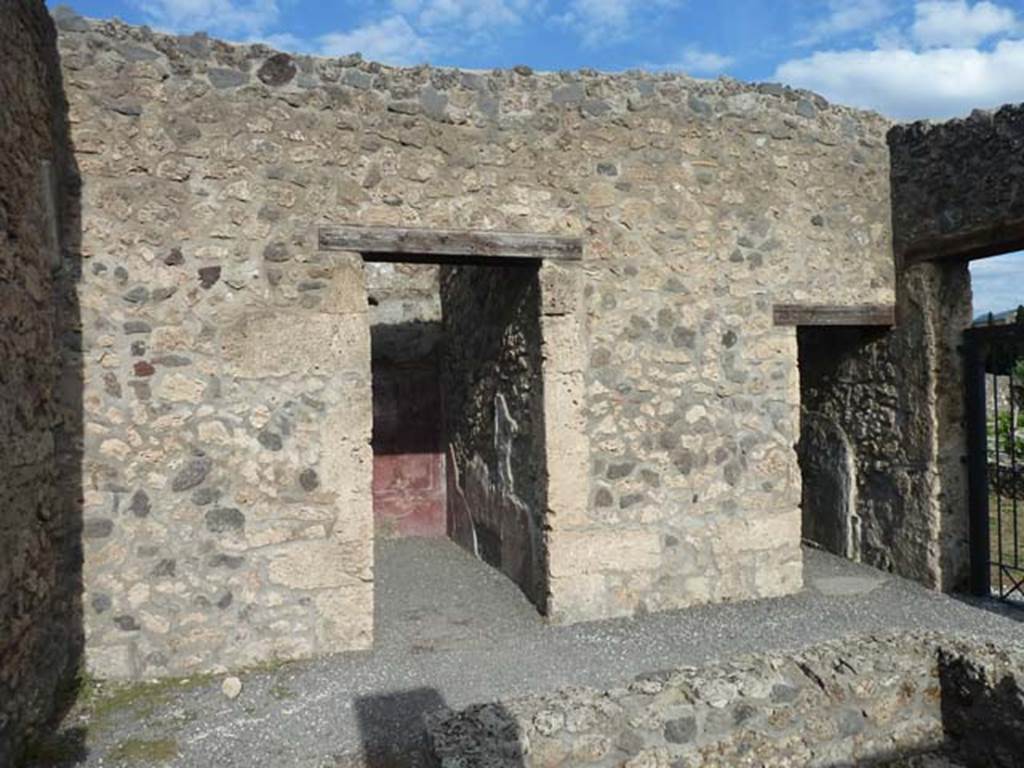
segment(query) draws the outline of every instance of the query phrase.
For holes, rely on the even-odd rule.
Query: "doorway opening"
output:
[[[799,437],[796,447],[801,476],[802,539],[808,544],[853,561],[866,563],[886,570],[907,571],[906,562],[914,559],[906,552],[924,538],[920,536],[901,537],[900,532],[909,518],[906,505],[907,489],[921,482],[902,438],[907,429],[906,409],[901,391],[898,370],[891,363],[895,306],[866,304],[849,306],[775,305],[775,323],[795,326],[799,377]]]
[[[539,609],[545,606],[544,514],[546,502],[540,309],[539,263],[463,265],[368,261],[366,267],[370,325],[373,404],[373,505],[377,540],[447,537],[480,560],[510,577]]]
[[[964,338],[967,405],[972,591],[984,597],[992,596],[1024,606],[1024,286],[1024,252],[1015,252],[970,263],[974,319]]]
[[[810,544],[855,561],[884,559],[898,515],[893,507],[899,501],[888,472],[875,469],[889,441],[885,437],[886,420],[876,418],[879,413],[896,405],[886,387],[877,380],[877,369],[864,363],[871,358],[871,346],[880,342],[886,331],[868,327],[828,327],[802,326],[797,329],[800,388],[800,436],[797,453],[802,476],[802,538]]]
[[[320,249],[346,251],[362,258],[371,342],[373,493],[378,640],[447,635],[459,628],[501,626],[501,615],[517,614],[531,603],[540,613],[548,612],[550,588],[547,548],[552,508],[548,490],[562,472],[575,470],[570,456],[565,469],[549,467],[549,428],[562,446],[575,445],[562,434],[576,435],[580,426],[563,404],[565,390],[576,381],[564,373],[567,363],[577,370],[580,348],[565,323],[575,322],[571,301],[579,284],[579,273],[563,263],[581,258],[579,240],[552,236],[360,227],[321,229]],[[483,592],[468,602],[459,596],[478,587]],[[553,396],[557,411],[550,423],[545,414]]]

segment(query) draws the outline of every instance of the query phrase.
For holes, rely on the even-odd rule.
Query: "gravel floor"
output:
[[[417,741],[423,713],[443,705],[459,706],[547,690],[571,684],[610,686],[651,670],[705,662],[751,652],[794,649],[848,635],[931,629],[998,642],[1024,642],[1024,624],[1018,614],[980,608],[814,550],[806,551],[805,591],[787,598],[716,605],[657,615],[563,627],[548,627],[511,582],[448,542],[421,539],[383,542],[378,547],[378,641],[375,650],[292,664],[243,676],[244,689],[235,701],[223,697],[218,679],[138,697],[87,722],[70,716],[55,743],[75,759],[58,760],[60,748],[50,752],[49,764],[97,766],[149,765],[232,768],[318,768],[348,764],[350,756],[376,751],[383,744],[411,744]]]

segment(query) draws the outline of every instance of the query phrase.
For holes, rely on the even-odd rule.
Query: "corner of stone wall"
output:
[[[907,382],[900,395],[925,469],[923,490],[917,495],[914,530],[928,530],[915,571],[902,573],[946,592],[966,587],[969,565],[964,373],[961,349],[963,333],[973,321],[969,259],[998,250],[1000,238],[1011,237],[1021,216],[1020,203],[1003,194],[1007,184],[1014,184],[1016,144],[1022,125],[1020,108],[1005,107],[994,113],[978,113],[967,120],[955,120],[940,124],[917,123],[893,128],[887,136],[891,159],[892,216],[898,275],[898,324],[895,334],[893,363]]]

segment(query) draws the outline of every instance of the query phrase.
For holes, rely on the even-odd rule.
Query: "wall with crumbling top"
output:
[[[966,588],[969,568],[968,516],[962,339],[972,320],[969,260],[1024,246],[1024,218],[1013,190],[1019,182],[1019,147],[1024,136],[1024,109],[1009,105],[995,112],[976,112],[964,120],[896,126],[890,132],[893,237],[897,266],[897,326],[890,331],[805,329],[802,366],[805,466],[811,467],[824,444],[849,450],[853,493],[845,498],[848,514],[829,508],[848,541],[830,541],[809,521],[811,538],[836,551],[947,591]],[[804,488],[808,518],[829,510],[828,499],[814,499],[814,489]],[[826,470],[832,486],[841,472]]]
[[[995,111],[976,110],[970,117],[941,123],[919,122],[895,127],[889,137],[892,156],[892,184],[894,243],[897,254],[910,261],[948,256],[961,259],[992,255],[1024,248],[1024,201],[1018,193],[1021,175],[1019,165],[1021,142],[1024,138],[1024,105],[1006,105]]]
[[[578,688],[505,702],[490,703],[432,715],[428,727],[431,755],[438,763],[491,768],[630,765],[777,766],[913,765],[1018,766],[1024,741],[1016,724],[1024,714],[1020,694],[1024,649],[996,649],[985,644],[922,634],[838,641],[787,655],[754,655],[706,667],[653,672],[606,691]]]
[[[21,746],[36,733],[53,711],[61,685],[73,678],[81,650],[80,551],[77,545],[81,524],[74,452],[79,430],[76,353],[77,309],[63,289],[73,284],[77,260],[77,180],[68,141],[67,108],[62,89],[55,30],[42,2],[15,0],[0,5],[0,49],[5,53],[0,72],[0,765],[11,765]],[[68,387],[59,386],[62,369]]]
[[[550,613],[574,620],[789,593],[800,588],[797,353],[795,331],[772,325],[773,303],[892,303],[886,120],[781,87],[660,75],[386,68],[357,58],[288,57],[261,46],[232,46],[198,35],[174,38],[141,29],[65,16],[61,44],[79,159],[86,175],[85,302],[88,513],[102,535],[86,542],[87,617],[99,672],[153,674],[315,651],[316,609],[294,585],[272,582],[262,566],[281,547],[311,565],[350,519],[343,505],[321,519],[317,461],[336,433],[309,431],[317,405],[355,396],[293,358],[315,382],[296,376],[294,387],[275,397],[258,364],[243,376],[226,357],[236,317],[255,317],[261,330],[253,348],[269,355],[276,344],[323,350],[304,317],[329,314],[336,270],[316,252],[315,227],[334,223],[524,231],[582,237],[585,257],[563,298],[541,271],[542,337],[578,356],[545,355],[546,467],[563,475],[548,481]],[[323,586],[369,595],[370,566],[361,550],[339,554],[338,582]],[[174,491],[174,476],[197,461],[209,468],[200,487]],[[212,509],[225,509],[222,522],[204,522]],[[282,312],[302,315],[293,325],[276,320]],[[369,603],[352,602],[349,611],[364,616]]]
[[[915,362],[922,386],[922,414],[931,428],[927,435],[934,468],[932,503],[939,577],[934,582],[947,589],[966,587],[968,564],[967,539],[968,516],[963,361],[959,346],[972,317],[969,260],[1024,248],[1024,204],[1016,193],[1021,181],[1020,148],[1024,139],[1024,105],[1009,105],[992,112],[976,110],[970,117],[937,124],[922,122],[895,127],[888,136],[891,154],[894,244],[899,267],[899,279],[904,326],[893,360]]]
[[[905,328],[894,360],[917,360],[925,413],[931,428],[928,436],[935,474],[932,495],[940,576],[935,582],[947,589],[966,586],[968,565],[967,538],[968,517],[963,361],[959,346],[972,317],[969,260],[1024,248],[1024,208],[1016,191],[1021,181],[1020,149],[1024,136],[1024,105],[1007,105],[994,112],[976,111],[968,118],[938,124],[923,122],[894,127],[888,138],[891,151],[894,243],[899,269],[899,288]]]

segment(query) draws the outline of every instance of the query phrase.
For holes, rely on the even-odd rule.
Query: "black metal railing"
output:
[[[967,383],[968,450],[970,492],[971,580],[974,593],[1024,603],[1024,322],[999,325],[974,326],[965,333],[965,355]]]

